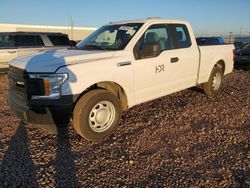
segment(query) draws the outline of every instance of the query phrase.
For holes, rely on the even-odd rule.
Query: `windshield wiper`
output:
[[[101,50],[106,50],[106,49],[96,45],[92,44],[87,44],[83,47],[86,48],[84,47],[89,47]]]

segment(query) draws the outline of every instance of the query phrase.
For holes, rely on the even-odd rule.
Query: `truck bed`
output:
[[[208,79],[210,75],[210,73],[213,67],[214,63],[218,62],[218,60],[224,63],[225,67],[223,71],[225,75],[231,72],[232,72],[234,63],[233,56],[234,45],[232,44],[223,44],[221,45],[214,45],[198,46],[200,53],[200,62],[199,71],[198,84],[200,84],[206,82],[207,82]],[[225,62],[227,63],[225,66]]]

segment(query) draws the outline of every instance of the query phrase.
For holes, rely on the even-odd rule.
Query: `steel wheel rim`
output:
[[[216,73],[213,78],[212,85],[212,86],[214,90],[218,90],[221,84],[221,74],[220,73]]]
[[[115,118],[116,113],[114,105],[111,102],[107,101],[100,101],[102,102],[98,102],[91,110],[89,114],[89,124],[91,129],[96,132],[100,133],[105,131],[109,129],[113,123]]]

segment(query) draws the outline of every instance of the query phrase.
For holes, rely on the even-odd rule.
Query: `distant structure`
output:
[[[235,37],[234,40],[236,42],[250,42],[250,36],[238,36],[240,37]]]
[[[77,41],[81,40],[85,38],[94,31],[96,30],[96,28],[84,27],[75,27],[75,25],[72,29],[72,26],[53,26],[35,25],[31,25],[13,24],[8,24],[0,23],[0,32],[15,32],[19,31],[30,32],[58,32],[66,34],[69,36],[70,40],[74,40]]]
[[[245,29],[243,33],[243,31],[241,27],[240,32],[230,32],[232,31],[226,32],[220,32],[210,31],[206,30],[206,32],[202,31],[195,32],[195,36],[198,37],[223,37],[225,41],[225,43],[243,42],[250,42],[250,34],[249,30]]]

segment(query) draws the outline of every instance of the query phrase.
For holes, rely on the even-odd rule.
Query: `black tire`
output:
[[[223,73],[221,67],[215,66],[217,67],[214,67],[210,75],[208,82],[203,84],[203,89],[206,94],[210,96],[214,96],[218,94],[220,92],[222,84],[223,78]]]
[[[88,140],[95,141],[103,140],[110,136],[115,130],[119,123],[121,115],[121,105],[119,99],[115,95],[110,92],[106,90],[99,89],[95,89],[88,92],[79,99],[74,109],[73,114],[73,125],[77,133],[83,137]],[[95,127],[94,126],[98,125],[98,116],[100,120],[104,120],[104,125],[99,126]],[[92,122],[91,118],[95,119]],[[98,111],[99,112],[95,112],[95,110]]]

